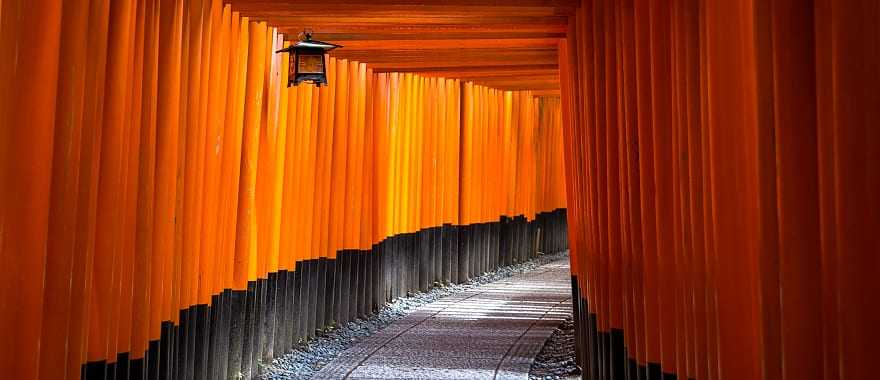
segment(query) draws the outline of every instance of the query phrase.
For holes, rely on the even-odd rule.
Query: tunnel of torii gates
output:
[[[880,4],[875,0],[447,0],[301,0],[0,0],[0,377],[8,379],[228,379],[257,376],[259,367],[326,327],[369,314],[396,297],[444,283],[460,283],[492,268],[529,259],[540,252],[571,251],[577,360],[588,379],[877,379],[880,309]],[[308,27],[318,39],[341,44],[328,61],[329,86],[287,86],[287,55],[276,53]]]

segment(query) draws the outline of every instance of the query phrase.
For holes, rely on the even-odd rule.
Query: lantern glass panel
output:
[[[300,74],[324,74],[323,54],[316,54],[302,53],[299,57],[298,67],[297,72]]]

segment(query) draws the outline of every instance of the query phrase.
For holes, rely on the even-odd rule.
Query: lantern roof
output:
[[[298,42],[276,52],[287,52],[291,51],[295,49],[303,48],[310,49],[321,49],[325,51],[329,51],[343,46],[326,42],[315,40],[312,39],[310,32],[306,32],[301,35],[302,37]]]
[[[293,45],[294,47],[299,48],[301,47],[306,48],[320,48],[326,50],[324,51],[331,50],[342,46],[334,44],[315,40],[302,40]]]

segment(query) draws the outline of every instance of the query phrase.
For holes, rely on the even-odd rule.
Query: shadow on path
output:
[[[571,312],[570,274],[567,260],[559,260],[541,266],[534,270],[448,296],[423,306],[351,347],[317,373],[315,379],[527,379],[532,361],[554,330]]]

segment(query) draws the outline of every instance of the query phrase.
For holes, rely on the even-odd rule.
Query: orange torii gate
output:
[[[880,310],[871,296],[878,293],[878,142],[878,8],[874,0],[668,0],[445,0],[300,0],[292,3],[257,0],[0,0],[0,281],[0,373],[15,379],[138,378],[231,378],[257,375],[259,365],[329,326],[368,314],[391,299],[441,283],[461,283],[486,270],[571,246],[578,360],[588,378],[873,379]],[[329,87],[285,87],[287,56],[274,53],[305,27],[342,46],[328,60]]]

